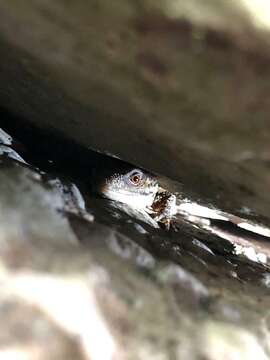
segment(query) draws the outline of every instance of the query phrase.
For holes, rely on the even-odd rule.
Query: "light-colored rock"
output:
[[[269,314],[269,288],[264,281],[252,280],[253,269],[247,278],[241,276],[239,266],[232,277],[226,267],[226,258],[217,258],[207,251],[207,260],[200,254],[200,261],[191,256],[192,248],[184,250],[188,244],[180,233],[173,236],[166,232],[142,231],[142,227],[128,219],[125,226],[125,215],[118,212],[118,220],[122,218],[122,225],[116,230],[99,222],[99,216],[93,199],[89,206],[96,213],[94,222],[86,221],[83,216],[79,225],[60,211],[65,205],[59,189],[42,182],[35,172],[6,160],[0,167],[0,313],[2,320],[0,326],[0,359],[57,359],[122,360],[167,359],[227,359],[226,354],[232,359],[250,359],[255,351],[258,359],[263,360],[269,357],[267,318]],[[167,255],[167,262],[159,260],[134,242],[154,242],[156,250],[160,249],[163,257]],[[179,239],[184,247],[180,253],[175,243]],[[84,227],[79,239],[84,245],[80,245],[77,236]],[[245,272],[249,269],[243,263],[241,269]],[[183,265],[172,264],[171,259]],[[258,278],[261,269],[257,268]],[[215,277],[210,276],[215,271]]]

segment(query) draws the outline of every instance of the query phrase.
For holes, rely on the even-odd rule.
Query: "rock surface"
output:
[[[269,344],[269,283],[270,273],[258,265],[212,253],[208,248],[183,233],[171,233],[154,229],[142,224],[113,208],[104,200],[93,199],[88,203],[95,220],[89,222],[80,217],[65,212],[65,204],[57,187],[44,183],[36,172],[8,159],[1,160],[0,176],[0,229],[0,274],[2,323],[1,328],[0,354],[3,358],[34,359],[102,359],[210,359],[253,359],[255,352],[257,359],[267,359],[270,353]]]
[[[237,214],[269,224],[270,198],[269,189],[269,24],[266,2],[250,0],[213,2],[209,0],[109,1],[99,0],[90,2],[72,1],[59,2],[31,0],[25,3],[16,0],[0,2],[0,103],[1,111],[0,126],[16,127],[24,138],[29,122],[45,132],[58,133],[92,149],[111,154],[163,175],[165,186]],[[70,211],[57,182],[48,181],[35,170],[6,157],[7,152],[1,150],[0,165],[0,311],[0,359],[59,359],[124,360],[165,359],[213,360],[255,359],[262,360],[270,358],[270,336],[269,309],[270,273],[268,268],[234,253],[218,238],[182,226],[178,232],[155,229],[124,213],[107,201],[87,194],[87,213]],[[18,117],[8,117],[7,110]],[[4,146],[10,146],[8,137]]]
[[[269,124],[268,120],[269,106],[268,98],[269,90],[269,23],[263,1],[222,1],[217,4],[211,1],[177,1],[173,0],[145,1],[119,1],[115,4],[100,0],[86,4],[82,2],[29,1],[23,5],[17,0],[12,2],[2,1],[0,5],[0,28],[1,78],[0,103],[15,113],[44,128],[54,128],[84,145],[119,156],[128,161],[181,180],[182,172],[177,165],[182,157],[188,164],[192,157],[199,157],[198,153],[185,153],[185,147],[196,149],[208,158],[212,155],[231,160],[260,158],[269,160]]]

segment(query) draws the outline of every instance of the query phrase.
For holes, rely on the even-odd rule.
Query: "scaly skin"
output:
[[[150,209],[152,205],[158,190],[158,184],[156,178],[149,174],[139,169],[134,169],[128,172],[116,173],[111,176],[106,178],[100,188],[101,193],[106,197],[112,200],[115,200],[126,204],[137,209]]]
[[[153,175],[139,169],[133,169],[133,170],[115,174],[106,178],[101,187],[101,193],[106,197],[112,200],[115,200],[128,205],[136,209],[144,210],[157,222],[169,229],[170,227],[172,215],[174,215],[176,198],[174,195],[159,187],[157,180]]]

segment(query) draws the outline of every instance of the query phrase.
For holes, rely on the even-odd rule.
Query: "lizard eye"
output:
[[[141,182],[143,176],[142,172],[138,170],[133,170],[135,171],[130,172],[129,176],[127,177],[129,177],[129,181],[134,185],[138,186]]]

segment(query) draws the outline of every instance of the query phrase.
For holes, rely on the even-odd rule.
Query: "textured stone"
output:
[[[228,258],[210,253],[187,238],[181,232],[172,234],[154,229],[138,223],[116,209],[110,209],[107,201],[91,199],[87,207],[94,214],[94,221],[88,221],[83,217],[65,212],[65,203],[59,188],[45,183],[37,173],[7,159],[0,162],[0,206],[1,210],[0,227],[0,311],[1,315],[0,336],[0,356],[6,359],[75,359],[143,359],[147,358],[164,359],[224,359],[229,354],[229,358],[250,359],[255,351],[257,359],[264,360],[269,356],[269,328],[268,323],[269,289],[266,270],[255,264],[240,262],[236,259],[227,262]]]

